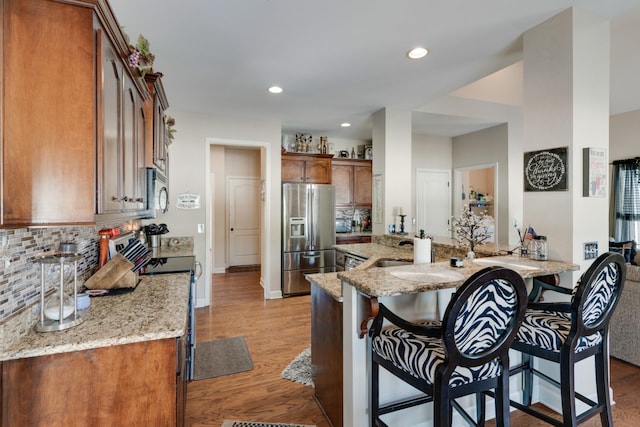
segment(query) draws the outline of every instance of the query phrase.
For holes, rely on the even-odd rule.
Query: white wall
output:
[[[640,109],[615,115],[610,117],[610,144],[609,161],[640,157]]]
[[[416,211],[416,169],[446,170],[451,171],[452,167],[452,138],[448,137],[420,134],[412,134],[411,157],[411,186],[410,190],[412,195],[411,206],[411,216],[406,218],[408,230],[415,232],[414,228],[411,221],[415,215]]]
[[[210,157],[210,144],[252,147],[260,147],[265,153],[261,167],[263,178],[266,184],[262,227],[264,231],[261,248],[262,257],[262,281],[267,297],[271,298],[280,296],[280,162],[281,124],[278,120],[216,116],[187,112],[171,111],[171,115],[176,119],[176,132],[174,142],[170,148],[170,210],[162,219],[167,223],[171,236],[194,236],[194,252],[197,258],[205,267],[205,273],[198,283],[197,294],[198,306],[207,304],[212,268],[211,243],[209,235],[213,215],[207,216],[208,206],[211,202],[210,193],[209,172],[215,172],[215,183],[224,178],[224,171],[219,178],[216,169],[221,167],[214,155]],[[187,192],[200,194],[200,209],[192,210],[178,210],[175,206],[176,194]],[[197,234],[197,224],[209,224],[204,234]],[[212,206],[219,212],[219,199]]]
[[[494,195],[496,201],[495,206],[495,216],[497,229],[498,243],[509,244],[509,230],[511,223],[509,209],[509,200],[512,194],[523,190],[510,186],[509,173],[509,156],[510,146],[508,125],[499,125],[494,127],[453,138],[453,169],[485,165],[496,165],[497,194]]]

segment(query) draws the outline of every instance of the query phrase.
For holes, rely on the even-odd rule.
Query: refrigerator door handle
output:
[[[315,238],[315,229],[317,226],[313,220],[314,204],[314,189],[311,185],[308,189],[308,204],[309,208],[307,212],[308,235],[307,236],[307,250],[315,250],[315,244],[314,246]]]
[[[316,258],[320,258],[320,254],[314,255],[303,255],[305,254],[301,255],[302,258],[309,259]]]

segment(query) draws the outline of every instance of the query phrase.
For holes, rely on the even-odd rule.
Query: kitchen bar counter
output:
[[[409,319],[427,319],[443,312],[452,292],[474,273],[486,267],[487,263],[507,266],[515,270],[524,278],[551,275],[580,269],[578,265],[559,261],[537,261],[515,255],[503,255],[509,252],[507,248],[494,244],[481,245],[476,253],[480,257],[476,261],[465,259],[461,268],[450,267],[449,257],[463,255],[467,249],[457,247],[455,241],[445,238],[434,238],[433,244],[438,262],[413,265],[413,249],[412,245],[398,246],[401,241],[414,239],[407,236],[385,235],[373,237],[373,243],[335,245],[336,250],[362,258],[367,259],[352,270],[321,274],[312,274],[305,276],[312,284],[312,325],[312,350],[320,348],[319,353],[312,354],[314,365],[315,398],[336,426],[358,425],[368,418],[367,402],[361,398],[367,394],[366,341],[360,335],[369,309],[368,298],[376,298]],[[411,262],[406,265],[394,267],[377,267],[378,262],[384,260],[397,260]],[[328,359],[340,358],[341,354],[343,368],[340,372],[330,369]],[[327,316],[327,312],[338,313],[336,320]],[[338,404],[331,396],[340,396]],[[323,313],[319,318],[315,313]]]
[[[36,332],[33,325],[29,327],[26,334],[16,339],[11,343],[7,343],[0,353],[0,361],[47,355],[162,339],[180,337],[185,334],[187,323],[190,275],[185,273],[150,276],[141,276],[141,281],[133,292],[110,296],[92,297],[90,308],[78,312],[86,319],[80,324],[63,331],[42,333]]]
[[[379,268],[371,266],[370,260],[360,268],[338,273],[337,277],[352,286],[359,292],[370,297],[396,296],[450,288],[457,288],[471,275],[487,266],[478,264],[471,260],[465,259],[461,268],[451,267],[448,261],[409,266]],[[517,256],[500,256],[496,257],[482,258],[482,260],[491,260],[517,271],[524,278],[552,275],[568,271],[575,271],[579,269],[579,265],[558,261],[537,261]],[[408,279],[397,273],[401,271],[407,272]],[[435,278],[426,277],[433,273]],[[419,277],[425,277],[422,281]]]

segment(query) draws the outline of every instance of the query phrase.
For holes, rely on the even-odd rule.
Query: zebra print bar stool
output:
[[[509,347],[523,318],[527,303],[526,287],[520,275],[506,268],[490,267],[474,273],[454,294],[445,312],[442,323],[418,324],[406,321],[393,313],[382,304],[370,330],[371,347],[371,426],[388,426],[379,416],[395,411],[433,401],[434,407],[434,426],[451,426],[453,406],[471,425],[482,425],[484,421],[484,397],[481,392],[496,388],[496,417],[498,426],[509,426],[509,362],[508,355]],[[379,405],[379,366],[421,391],[424,395],[383,406]],[[454,399],[467,395],[476,395],[478,406],[475,421]],[[391,322],[395,327],[383,325],[385,319]]]
[[[511,369],[511,375],[524,372],[524,392],[522,404],[511,400],[511,405],[552,425],[560,427],[573,427],[599,413],[602,426],[613,427],[609,390],[609,364],[608,331],[609,320],[620,297],[625,279],[626,267],[624,258],[619,254],[609,252],[598,257],[581,277],[577,285],[573,290],[535,281],[531,295],[541,295],[540,288],[572,294],[571,301],[566,303],[551,303],[533,302],[529,304],[524,320],[511,347],[523,353],[523,364]],[[562,404],[562,421],[531,408],[532,397],[533,374],[560,388]],[[574,363],[594,355],[597,395],[598,403],[575,391]],[[533,368],[534,356],[560,364],[560,378],[559,382]],[[578,415],[576,411],[576,398],[587,404],[590,408]]]

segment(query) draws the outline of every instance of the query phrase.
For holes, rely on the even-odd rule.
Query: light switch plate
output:
[[[198,224],[197,227],[197,231],[199,234],[203,234],[205,232],[205,228],[204,224]]]

